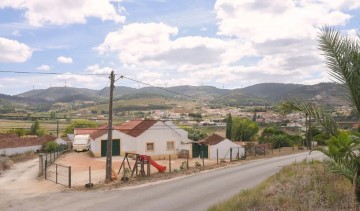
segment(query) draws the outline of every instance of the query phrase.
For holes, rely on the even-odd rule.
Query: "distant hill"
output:
[[[239,89],[230,90],[228,89],[221,89],[210,86],[178,86],[165,88],[171,92],[154,87],[144,87],[139,89],[123,86],[115,87],[114,92],[114,100],[126,99],[153,98],[174,98],[188,100],[200,99],[205,102],[219,106],[226,105],[230,106],[253,105],[272,105],[286,99],[301,97],[306,100],[313,100],[322,104],[333,105],[347,105],[348,103],[344,98],[346,95],[346,90],[340,85],[332,83],[322,83],[314,85],[288,84],[278,83],[262,83]],[[19,104],[24,106],[29,105],[47,105],[59,102],[69,103],[75,101],[94,101],[97,103],[108,101],[109,87],[99,90],[95,90],[82,88],[66,87],[53,87],[47,89],[33,90],[14,96],[0,94],[0,105]]]
[[[224,99],[232,99],[234,102],[234,98],[233,96],[238,94],[239,98],[234,97],[239,100],[239,105],[251,105],[276,104],[281,101],[293,98],[302,98],[306,100],[311,100],[316,101],[320,104],[334,105],[348,105],[348,103],[344,97],[346,96],[346,91],[341,85],[333,83],[321,83],[314,85],[288,84],[278,83],[262,83],[240,89],[233,90],[233,92],[229,94],[222,97]],[[230,102],[224,101],[225,104],[229,104]]]
[[[35,99],[45,100],[51,102],[67,102],[72,98],[81,100],[83,99],[87,99],[87,100],[92,98],[95,97],[98,91],[84,88],[62,87],[52,87],[47,89],[33,90],[17,95],[19,97],[23,97]],[[61,100],[65,100],[66,101],[61,101]]]
[[[293,84],[273,83],[260,83],[262,84],[258,84],[247,87],[241,89],[242,92],[270,100],[275,99],[281,99],[281,95],[282,96],[286,93],[292,92],[294,90],[301,87],[303,87],[306,85],[297,84]]]

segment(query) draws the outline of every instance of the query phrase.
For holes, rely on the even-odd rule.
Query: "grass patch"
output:
[[[352,208],[353,198],[351,183],[341,176],[329,173],[326,169],[325,164],[318,161],[307,162],[307,160],[300,163],[295,163],[289,166],[285,167],[279,172],[257,186],[255,188],[243,191],[226,201],[215,205],[209,208],[210,211],[221,210],[221,211],[228,210],[348,210]]]

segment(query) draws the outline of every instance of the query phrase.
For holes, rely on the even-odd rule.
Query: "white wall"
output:
[[[156,123],[146,131],[139,136],[138,135],[136,143],[137,145],[137,151],[139,154],[143,154],[151,156],[152,155],[158,155],[173,154],[177,153],[178,150],[180,150],[181,140],[181,135],[174,130],[171,129],[166,126],[163,122],[159,121]],[[153,142],[154,144],[154,151],[146,151],[146,143],[148,142]],[[167,150],[167,142],[170,141],[174,141],[174,150]]]
[[[9,155],[25,153],[25,152],[32,151],[40,150],[42,146],[40,145],[35,145],[37,146],[32,146],[22,147],[12,148],[0,149],[0,155],[4,154],[5,155],[9,156]]]
[[[218,153],[219,159],[230,159],[230,148],[233,148],[232,153],[233,160],[235,157],[236,159],[236,154],[238,153],[238,149],[236,148],[239,148],[239,156],[241,157],[245,152],[244,148],[243,148],[237,144],[236,144],[231,141],[227,139],[226,139],[221,142],[215,145],[208,146],[210,147],[210,153],[209,158],[212,159],[216,159],[217,155],[217,150],[218,148]]]
[[[132,152],[136,151],[136,142],[134,138],[135,137],[130,136],[119,131],[114,130],[112,135],[112,139],[120,139],[120,152]],[[91,140],[91,151],[95,153],[101,153],[101,141],[103,140],[107,140],[108,136],[108,134],[105,134],[99,137],[94,140]]]

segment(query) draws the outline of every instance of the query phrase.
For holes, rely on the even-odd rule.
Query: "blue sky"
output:
[[[7,73],[0,73],[0,93],[13,95],[34,89],[43,89],[52,86],[64,86],[66,80],[67,86],[101,89],[108,83],[108,76],[89,76],[80,74],[95,73],[107,74],[113,69],[117,75],[122,75],[158,86],[195,85],[209,85],[221,88],[239,88],[258,83],[269,82],[296,83],[313,84],[330,80],[318,49],[316,40],[319,26],[326,24],[341,29],[347,36],[356,37],[360,24],[360,3],[356,0],[276,0],[272,1],[254,0],[185,0],[181,1],[161,0],[105,0],[101,1],[89,0],[66,1],[60,0],[5,0],[0,2],[0,71],[59,72],[64,75],[31,75]],[[118,80],[116,86],[124,86],[139,87],[139,84],[126,80]]]

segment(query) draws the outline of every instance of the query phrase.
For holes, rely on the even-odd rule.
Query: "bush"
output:
[[[47,142],[44,144],[43,149],[45,152],[53,152],[57,150],[58,148],[59,150],[59,144],[57,142],[53,141],[48,141],[50,142]]]

